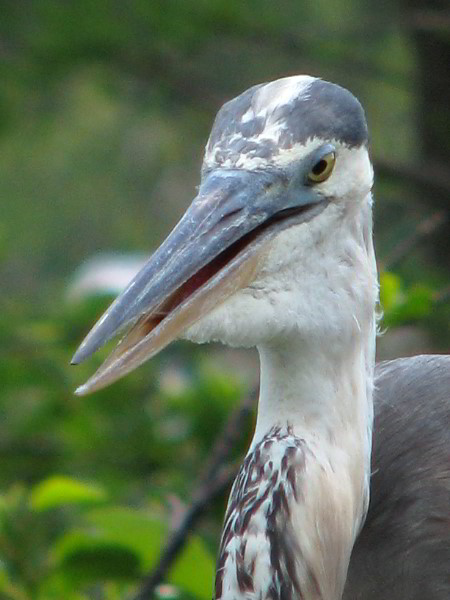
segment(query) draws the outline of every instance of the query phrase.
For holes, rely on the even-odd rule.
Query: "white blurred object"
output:
[[[106,254],[102,253],[94,256],[86,261],[76,269],[69,283],[67,291],[67,297],[69,301],[78,301],[89,296],[102,295],[116,295],[122,292],[125,287],[143,266],[150,256],[136,253],[124,254],[116,254],[118,253]]]

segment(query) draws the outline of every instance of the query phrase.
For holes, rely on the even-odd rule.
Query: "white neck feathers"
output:
[[[261,384],[256,431],[250,452],[274,425],[291,432],[296,439],[302,440],[305,450],[305,462],[298,502],[291,497],[291,525],[298,544],[296,555],[297,574],[304,599],[339,600],[343,592],[352,548],[365,518],[369,500],[370,466],[373,411],[372,399],[374,359],[373,355],[375,326],[374,322],[356,327],[347,344],[338,348],[331,339],[328,344],[318,343],[304,344],[302,340],[293,338],[288,343],[259,346],[261,366]]]
[[[275,425],[289,431],[305,445],[305,462],[300,502],[291,498],[291,524],[299,546],[296,555],[296,568],[304,599],[339,600],[343,592],[352,548],[366,515],[369,499],[373,407],[372,399],[376,325],[375,308],[377,297],[376,271],[369,219],[363,232],[355,232],[356,250],[352,255],[356,272],[367,274],[360,280],[351,282],[350,294],[362,301],[356,304],[359,310],[342,317],[342,330],[326,336],[319,330],[317,336],[304,337],[294,330],[290,335],[259,345],[261,368],[260,394],[256,429],[250,452]]]
[[[371,232],[371,194],[362,201],[352,197],[343,211],[339,205],[332,205],[304,229],[289,230],[280,235],[268,250],[265,265],[253,287],[234,297],[213,318],[218,338],[228,342],[256,341],[261,361],[261,386],[255,435],[230,497],[220,549],[216,583],[216,598],[226,600],[266,598],[301,598],[305,600],[341,600],[351,552],[368,507],[373,409],[372,398],[376,322],[377,280]],[[233,323],[232,335],[225,337],[228,324]]]

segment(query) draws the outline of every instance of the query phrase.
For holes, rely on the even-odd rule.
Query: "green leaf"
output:
[[[90,597],[85,593],[83,589],[77,589],[74,579],[71,574],[53,569],[51,571],[45,579],[40,582],[39,589],[35,596],[35,600],[90,600]]]
[[[396,326],[422,319],[428,316],[432,312],[434,291],[429,287],[422,285],[414,285],[406,289],[399,277],[393,273],[385,272],[380,277],[381,286],[380,293],[380,299],[383,309],[383,316],[384,324],[388,326]]]
[[[404,321],[410,321],[423,318],[429,315],[433,306],[433,290],[423,285],[416,285],[408,289],[404,302],[398,309],[398,317]]]
[[[140,575],[140,563],[139,558],[133,550],[116,543],[97,537],[89,533],[76,531],[65,535],[56,548],[54,553],[58,564],[64,574],[77,581],[90,581],[112,579],[134,578]]]
[[[95,548],[99,545],[115,546],[128,549],[138,556],[144,570],[150,570],[159,557],[160,550],[166,538],[167,528],[162,521],[141,511],[137,511],[129,508],[115,507],[106,507],[93,510],[86,515],[86,529],[73,531],[62,536],[55,545],[53,550],[55,557],[58,562],[64,561],[68,555],[72,555],[79,550],[91,546]]]
[[[145,512],[122,507],[106,507],[93,510],[86,516],[88,523],[94,527],[96,532],[104,539],[132,549],[139,557],[144,570],[149,570],[154,566],[159,557],[161,549],[167,537],[167,526],[162,520]]]
[[[105,491],[101,486],[85,483],[70,477],[62,476],[52,476],[38,484],[33,488],[30,494],[30,504],[33,509],[38,511],[42,511],[68,504],[79,504],[84,505],[102,502],[106,499],[107,495]]]
[[[156,565],[167,539],[168,529],[163,521],[146,512],[120,507],[102,507],[91,511],[85,516],[89,529],[80,531],[73,531],[63,536],[54,547],[54,555],[57,563],[75,575],[79,569],[79,575],[85,578],[96,578],[115,577],[113,570],[105,564],[110,558],[112,566],[121,553],[130,553],[130,557],[124,557],[125,564],[122,572],[119,568],[116,574],[118,578],[132,575],[134,569],[138,568],[132,556],[138,561],[140,574],[150,572]],[[214,575],[215,561],[199,536],[191,536],[169,573],[168,581],[198,599],[210,600]],[[92,569],[86,564],[90,558]]]
[[[215,561],[203,542],[198,536],[191,536],[185,548],[170,571],[169,576],[169,581],[178,586],[196,598],[208,600],[212,597],[212,591],[214,579],[215,567]]]
[[[380,274],[380,301],[385,313],[391,310],[401,301],[402,287],[402,282],[399,276],[393,273],[386,271]]]

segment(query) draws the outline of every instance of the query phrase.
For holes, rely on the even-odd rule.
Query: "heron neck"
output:
[[[318,344],[304,344],[302,340],[292,339],[279,344],[267,345],[258,348],[260,359],[260,393],[255,438],[264,435],[269,428],[275,424],[291,423],[295,429],[308,437],[312,435],[322,437],[331,435],[337,439],[344,435],[342,442],[345,446],[345,438],[349,432],[362,434],[365,439],[372,424],[372,383],[374,362],[373,351],[367,341],[367,337],[361,333],[352,336],[347,347],[333,348],[333,342],[329,341],[328,348]]]
[[[308,449],[303,477],[304,491],[302,503],[297,512],[295,530],[300,540],[299,561],[304,560],[307,567],[299,569],[304,573],[314,572],[324,599],[337,600],[342,594],[352,547],[365,517],[369,496],[370,460],[373,410],[372,403],[372,390],[374,359],[374,344],[367,331],[353,334],[344,348],[342,339],[322,345],[304,344],[296,339],[259,348],[261,367],[260,397],[254,443],[258,442],[275,425],[289,428],[295,436],[302,439]],[[301,535],[310,535],[308,545],[302,549]],[[303,585],[308,590],[308,580]],[[316,524],[311,531],[311,522]]]

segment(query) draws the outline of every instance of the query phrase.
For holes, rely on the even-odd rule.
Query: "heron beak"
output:
[[[301,194],[289,194],[282,180],[272,174],[235,170],[212,172],[205,177],[198,194],[176,227],[124,291],[113,303],[85,338],[72,359],[72,364],[78,364],[91,355],[108,340],[127,327],[128,332],[93,376],[75,392],[82,395],[104,387],[131,371],[157,353],[235,292],[247,286],[256,276],[261,258],[263,246],[281,230],[293,224],[308,220],[323,209],[326,203],[306,187]]]

